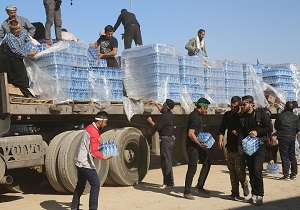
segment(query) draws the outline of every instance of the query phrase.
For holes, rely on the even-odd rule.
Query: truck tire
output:
[[[64,132],[59,134],[53,138],[50,142],[47,153],[46,154],[45,162],[46,174],[49,182],[52,187],[57,191],[63,193],[67,193],[68,191],[64,186],[61,180],[59,175],[58,168],[57,160],[59,151],[64,138],[69,134],[72,132],[70,131],[66,131]]]
[[[69,192],[74,192],[75,187],[77,182],[77,172],[76,168],[74,164],[74,158],[77,148],[82,136],[83,130],[79,130],[75,131],[72,131],[66,135],[63,139],[60,150],[59,151],[57,160],[58,168],[58,173],[63,185],[68,191]]]
[[[132,127],[126,127],[121,129],[120,128],[120,133],[116,136],[115,140],[118,146],[119,150],[119,155],[111,159],[109,163],[109,172],[115,182],[121,185],[127,186],[137,184],[142,181],[146,174],[149,168],[150,158],[150,153],[148,144],[146,139],[143,135],[140,130]]]

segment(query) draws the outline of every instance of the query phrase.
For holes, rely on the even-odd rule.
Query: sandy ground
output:
[[[175,187],[171,189],[158,189],[156,185],[161,183],[162,177],[160,169],[154,169],[150,170],[141,184],[139,185],[127,187],[116,187],[102,186],[100,191],[99,204],[99,209],[153,209],[157,210],[162,209],[166,210],[169,209],[253,209],[254,206],[244,201],[234,201],[229,199],[230,189],[230,184],[228,171],[226,165],[212,165],[211,170],[206,183],[205,188],[211,191],[210,196],[202,196],[196,195],[194,200],[187,200],[183,198],[183,190],[187,165],[174,166]],[[59,195],[51,190],[46,185],[39,193],[35,194],[9,193],[0,195],[0,209],[19,210],[36,210],[40,209],[57,210],[65,210],[69,208],[72,195]],[[264,180],[265,190],[264,205],[255,208],[262,209],[300,209],[300,177],[296,180],[287,181],[275,180],[283,175],[279,174],[275,175],[264,173]],[[81,204],[81,209],[88,210],[88,194],[82,196]],[[195,186],[201,166],[199,165],[193,184]]]

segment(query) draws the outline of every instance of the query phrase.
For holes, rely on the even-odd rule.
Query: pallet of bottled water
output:
[[[275,163],[272,164],[268,163],[267,166],[267,172],[270,174],[279,174],[280,170],[279,165]]]
[[[99,149],[99,151],[104,157],[117,156],[119,155],[118,146],[116,142],[114,141],[110,141],[102,143],[101,142]]]
[[[258,150],[260,145],[260,141],[258,137],[253,137],[250,135],[247,136],[247,137],[242,140],[242,147],[244,152],[250,156]]]
[[[208,147],[206,148],[211,148],[213,145],[215,141],[215,140],[209,132],[200,132],[197,137],[197,138],[202,145]]]

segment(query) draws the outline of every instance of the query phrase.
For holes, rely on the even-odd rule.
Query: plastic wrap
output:
[[[25,58],[24,61],[28,75],[30,79],[30,88],[33,90],[34,94],[41,98],[52,99],[56,102],[59,102],[67,100],[67,96],[65,92],[62,88],[59,80],[53,77],[49,74],[47,72],[43,72],[35,63],[34,60],[33,60],[29,58]]]
[[[183,108],[184,109],[186,114],[190,114],[194,109],[195,107],[194,103],[191,98],[189,93],[188,92],[187,87],[183,85],[182,87],[181,85],[180,91],[181,89],[180,93],[180,97],[181,97],[180,103]]]
[[[134,100],[127,97],[122,98],[124,99],[123,102],[124,110],[126,114],[128,121],[131,121],[131,118],[136,114],[143,114],[144,112],[144,110],[142,102],[138,100]]]
[[[109,106],[111,103],[110,104],[110,99],[111,91],[109,87],[108,81],[105,77],[91,71],[89,73],[89,80],[91,88],[90,89],[90,96],[91,100],[97,103],[102,107],[104,108]]]
[[[64,41],[60,41],[62,42],[55,43],[49,48],[48,48],[41,52],[35,55],[34,58],[38,59],[42,57],[47,56],[49,53],[62,51],[68,48],[69,48],[69,42]]]

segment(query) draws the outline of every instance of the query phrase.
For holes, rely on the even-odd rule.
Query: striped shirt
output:
[[[27,51],[25,50],[25,46],[27,42],[30,42],[30,38],[24,30],[21,30],[20,34],[13,34],[10,32],[8,33],[3,41],[4,45],[4,51],[9,55],[14,57],[21,58],[27,57]]]

